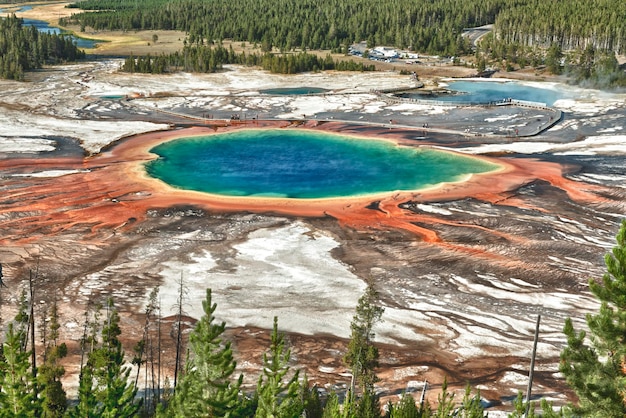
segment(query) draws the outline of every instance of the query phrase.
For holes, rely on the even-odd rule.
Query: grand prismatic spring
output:
[[[488,172],[498,169],[498,165],[479,159],[427,148],[398,146],[388,141],[353,137],[321,132],[268,129],[264,130],[251,129],[215,135],[179,139],[161,144],[151,150],[161,157],[146,164],[150,175],[178,188],[229,196],[255,196],[309,199],[365,195],[375,193],[424,189],[441,183],[459,181],[474,173]]]

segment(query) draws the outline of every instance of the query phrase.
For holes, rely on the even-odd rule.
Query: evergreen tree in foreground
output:
[[[480,391],[473,395],[472,394],[472,388],[468,382],[465,389],[464,396],[456,414],[460,418],[484,418],[489,417],[484,411],[481,401]]]
[[[604,258],[607,270],[600,283],[590,280],[589,284],[591,292],[600,300],[601,306],[598,314],[588,314],[586,319],[590,332],[589,340],[585,331],[575,332],[571,319],[567,319],[564,329],[567,339],[567,347],[561,352],[560,370],[564,375],[569,386],[576,392],[579,401],[577,405],[571,405],[572,412],[577,416],[610,418],[626,416],[625,398],[626,394],[626,221],[623,221],[617,236],[617,246]]]
[[[517,397],[513,402],[513,410],[508,416],[508,418],[536,418],[534,404],[531,400],[530,408],[525,399],[524,395],[522,391],[518,391]],[[526,415],[526,410],[528,407],[528,415]]]
[[[26,338],[26,334],[15,328],[13,323],[9,323],[8,330],[6,336],[6,340],[2,347],[2,360],[0,364],[0,417],[34,417],[38,409],[37,400],[34,395],[34,388],[35,382],[30,369],[30,357],[31,353],[23,349],[23,345]]]
[[[136,400],[137,388],[129,377],[131,369],[125,366],[124,353],[121,343],[118,338],[121,333],[119,325],[120,317],[113,305],[113,300],[109,299],[106,307],[107,311],[101,329],[101,341],[99,345],[95,338],[95,328],[90,339],[91,349],[88,354],[86,365],[81,370],[79,385],[79,401],[75,408],[70,412],[70,417],[89,417],[116,418],[133,417],[137,415],[142,404]]]
[[[300,399],[304,409],[303,413],[306,418],[322,418],[323,412],[323,406],[319,394],[317,386],[309,387],[307,374],[305,373],[302,381],[300,385]]]
[[[271,335],[271,342],[269,352],[263,354],[263,370],[257,386],[258,404],[255,418],[288,418],[300,416],[304,408],[300,398],[299,371],[297,369],[291,378],[285,382],[283,380],[289,372],[289,365],[291,350],[285,347],[284,336],[278,332],[278,318],[274,317],[273,331]]]
[[[59,360],[67,356],[67,347],[65,343],[58,343],[60,325],[58,319],[57,302],[55,298],[52,305],[49,322],[43,325],[43,334],[49,338],[44,344],[44,363],[39,367],[38,378],[42,390],[41,394],[42,402],[42,417],[47,418],[62,417],[67,409],[67,397],[60,379],[65,375],[65,369],[59,364]]]
[[[390,403],[388,407],[389,412],[388,415],[391,418],[431,418],[431,411],[429,403],[426,403],[418,408],[414,399],[410,394],[404,393],[400,399],[395,405]]]
[[[341,413],[341,409],[337,393],[335,391],[331,391],[327,398],[326,403],[323,410],[322,418],[337,418],[342,417]]]
[[[452,415],[454,411],[455,402],[454,401],[455,394],[448,391],[448,386],[447,377],[444,377],[444,381],[442,383],[442,387],[441,392],[438,396],[438,402],[437,407],[432,416],[439,418],[444,418],[448,417]]]
[[[378,366],[379,350],[373,343],[374,335],[373,328],[380,320],[385,309],[377,305],[379,301],[379,296],[372,284],[368,284],[365,292],[358,301],[355,314],[351,323],[351,335],[347,352],[343,358],[346,365],[350,368],[352,375],[352,384],[344,403],[344,417],[380,417],[381,408],[379,399],[374,390],[374,383],[379,381],[374,369]],[[361,396],[358,400],[355,385],[358,385],[361,391]]]
[[[189,338],[190,346],[190,357],[186,366],[186,372],[174,389],[174,395],[166,411],[158,414],[164,417],[235,417],[240,416],[240,409],[245,405],[239,393],[239,389],[243,379],[241,374],[237,380],[232,381],[232,376],[236,367],[230,342],[225,342],[221,337],[225,329],[225,323],[216,324],[213,314],[216,308],[216,304],[212,303],[211,290],[207,288],[206,297],[203,303],[204,316],[199,320]]]
[[[373,341],[374,335],[373,328],[376,323],[380,322],[384,308],[377,306],[378,300],[378,292],[369,284],[366,290],[359,300],[356,308],[356,312],[351,323],[351,328],[352,332],[347,352],[344,357],[344,361],[351,370],[354,379],[359,385],[363,392],[373,390],[373,385],[378,379],[374,371],[378,364],[378,360],[379,356],[377,347],[374,346]]]

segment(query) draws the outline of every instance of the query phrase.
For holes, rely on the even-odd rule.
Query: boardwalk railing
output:
[[[446,101],[431,99],[421,99],[395,96],[393,93],[414,90],[410,87],[397,88],[382,90],[372,90],[370,91],[389,103],[409,103],[422,104],[436,106],[463,107],[484,107],[507,106],[513,106],[536,109],[554,114],[552,115],[546,123],[541,125],[535,131],[521,135],[514,135],[517,137],[528,137],[535,136],[549,129],[561,121],[563,117],[563,112],[558,109],[550,107],[546,103],[522,100],[514,99],[508,99],[499,101],[487,102],[464,102]]]

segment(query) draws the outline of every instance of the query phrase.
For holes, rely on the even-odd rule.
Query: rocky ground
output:
[[[180,278],[188,289],[184,305],[191,324],[200,314],[206,287],[212,288],[218,318],[227,322],[247,384],[253,387],[275,314],[293,347],[294,364],[307,370],[310,381],[343,386],[351,380],[341,362],[356,302],[369,281],[380,291],[385,321],[375,330],[381,353],[380,392],[391,398],[404,389],[417,391],[425,379],[431,384],[430,396],[434,400],[444,376],[459,390],[468,381],[479,388],[492,410],[508,409],[518,390],[525,390],[536,318],[541,313],[541,331],[534,394],[562,403],[568,395],[558,373],[558,355],[565,341],[560,329],[568,315],[582,328],[585,313],[598,308],[585,283],[603,274],[603,255],[614,245],[614,236],[625,213],[624,95],[578,89],[556,83],[542,85],[568,93],[554,105],[565,113],[562,122],[537,137],[515,138],[500,136],[516,129],[530,133],[551,116],[543,110],[511,107],[471,108],[400,102],[370,91],[411,85],[410,78],[394,73],[323,73],[281,76],[234,66],[219,74],[147,76],[118,73],[120,61],[106,60],[37,71],[24,83],[0,81],[0,257],[7,287],[2,289],[2,318],[10,319],[30,269],[39,269],[36,298],[43,307],[56,295],[60,301],[62,320],[61,338],[72,342],[68,383],[73,386],[85,309],[111,295],[123,314],[124,336],[128,349],[141,337],[148,292],[159,285],[163,317],[172,318]],[[410,145],[430,145],[494,158],[511,168],[507,172],[434,191],[316,204],[314,210],[291,202],[280,206],[219,202],[161,187],[141,174],[142,148],[153,136],[132,137],[141,132],[160,131],[163,138],[195,124],[217,130],[256,126],[260,123],[393,138]],[[327,88],[327,94],[314,96],[272,96],[259,93],[264,88],[305,86]],[[174,359],[168,329],[164,338],[163,364],[168,367]]]

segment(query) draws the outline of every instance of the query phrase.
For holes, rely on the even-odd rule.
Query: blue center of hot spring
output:
[[[386,141],[351,137],[328,133],[290,129],[260,129],[237,131],[200,137],[183,138],[164,143],[152,149],[160,157],[146,164],[148,174],[178,188],[230,196],[258,196],[303,199],[355,196],[387,192],[423,189],[444,182],[460,181],[468,174],[494,171],[498,166],[482,160],[427,148],[398,146]]]

